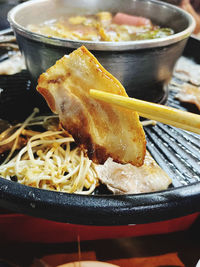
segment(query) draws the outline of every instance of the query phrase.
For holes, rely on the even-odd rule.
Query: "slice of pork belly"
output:
[[[146,149],[146,142],[144,132],[137,113],[132,111],[96,100],[90,97],[89,93],[90,89],[94,89],[108,92],[124,96],[127,96],[126,91],[117,79],[104,69],[93,55],[83,46],[68,55],[70,56],[65,56],[59,60],[55,64],[39,77],[37,89],[44,97],[52,111],[58,114],[63,127],[72,135],[78,145],[85,150],[88,156],[93,162],[103,164],[109,156],[115,161],[121,163],[130,163],[136,166],[141,166],[144,160]]]
[[[106,185],[108,189],[112,191],[115,194],[136,194],[140,193],[153,192],[167,189],[172,182],[168,175],[161,169],[148,152],[147,151],[144,163],[141,167],[136,167],[130,164],[126,164],[122,165],[115,162],[110,158],[102,165],[95,165],[95,169],[99,178],[102,183]]]
[[[196,105],[199,110],[200,110],[200,88],[196,86],[186,83],[184,83],[180,91],[177,93],[176,98],[183,102],[191,103]]]
[[[196,63],[191,59],[184,57],[182,57],[177,61],[174,72],[174,76],[183,81],[192,83],[194,85],[199,86],[200,84],[200,65]]]

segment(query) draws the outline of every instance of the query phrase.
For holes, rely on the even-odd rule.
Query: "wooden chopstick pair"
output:
[[[139,115],[145,118],[153,120],[179,128],[195,133],[200,134],[200,115],[195,114],[193,113],[180,110],[166,106],[158,104],[145,101],[132,98],[109,93],[102,91],[91,89],[90,94],[93,98],[104,101],[108,103],[113,104],[129,109],[137,111]]]

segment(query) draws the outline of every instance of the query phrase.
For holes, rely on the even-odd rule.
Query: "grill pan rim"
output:
[[[151,193],[128,195],[91,195],[87,196],[75,194],[71,194],[40,189],[31,187],[1,178],[0,181],[0,207],[11,210],[16,212],[59,222],[63,222],[76,224],[102,226],[113,225],[143,224],[167,220],[188,215],[193,213],[200,212],[200,206],[197,204],[200,203],[200,182],[189,185],[176,188],[172,188],[162,191]]]

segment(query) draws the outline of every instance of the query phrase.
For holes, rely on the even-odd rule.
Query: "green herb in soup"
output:
[[[47,21],[42,24],[38,25],[29,25],[28,29],[34,32],[52,37],[56,37],[74,40],[97,41],[106,41],[111,42],[128,41],[161,38],[171,35],[175,32],[169,28],[163,28],[157,25],[154,25],[148,18],[134,16],[122,13],[118,13],[114,16],[109,12],[100,12],[94,15],[76,16],[63,17],[56,20]]]

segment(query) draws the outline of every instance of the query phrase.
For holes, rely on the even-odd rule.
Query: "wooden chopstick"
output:
[[[113,104],[129,109],[137,111],[139,115],[145,118],[157,121],[166,124],[170,125],[189,131],[200,134],[200,115],[189,112],[184,111],[166,106],[137,99],[118,95],[109,93],[102,91],[91,89],[90,94],[93,98],[104,101],[108,103]]]

